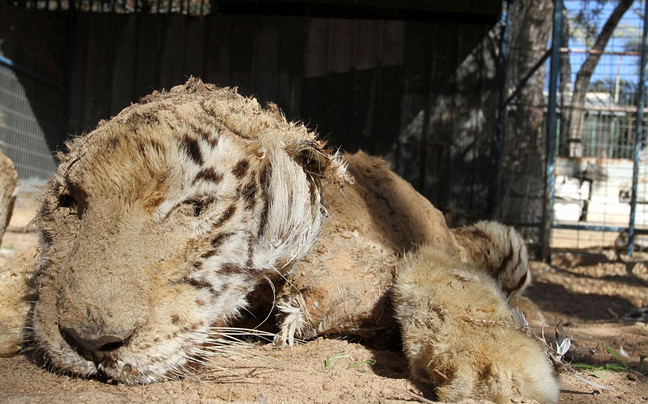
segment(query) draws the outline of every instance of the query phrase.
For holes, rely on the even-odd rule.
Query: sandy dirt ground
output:
[[[398,350],[375,351],[355,342],[339,340],[317,339],[288,350],[266,345],[252,346],[245,351],[245,358],[236,360],[219,359],[220,369],[202,372],[194,378],[132,387],[93,380],[76,379],[40,368],[25,355],[0,359],[0,403],[63,403],[74,402],[93,403],[174,402],[197,403],[245,402],[266,403],[338,403],[343,402],[382,403],[431,402],[422,397],[432,398],[430,392],[409,381],[406,359]],[[648,355],[648,321],[623,321],[624,317],[648,303],[648,254],[638,253],[631,259],[624,257],[618,258],[612,251],[591,249],[586,251],[556,251],[551,266],[537,261],[532,263],[534,281],[527,295],[541,310],[547,323],[545,333],[552,337],[558,324],[574,344],[567,358],[574,364],[585,364],[593,368],[578,371],[579,375],[597,383],[600,387],[585,384],[569,373],[563,373],[560,403],[580,404],[591,403],[635,403],[648,402],[648,359],[640,371],[641,355]],[[37,243],[34,229],[28,225],[37,207],[32,199],[20,197],[17,202],[13,218],[3,240],[0,261]],[[627,366],[627,370],[604,370],[613,366],[617,368],[626,366],[610,354],[606,347],[618,354]],[[539,331],[539,316],[531,314],[532,325]],[[521,398],[517,403],[533,403]],[[482,403],[486,402],[469,400],[464,403]]]

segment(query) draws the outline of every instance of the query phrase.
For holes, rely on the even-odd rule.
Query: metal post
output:
[[[509,1],[505,1],[505,20],[502,27],[500,67],[498,108],[497,110],[494,152],[494,171],[492,188],[491,193],[491,207],[490,205],[491,220],[496,220],[499,200],[499,176],[501,160],[501,141],[503,129],[505,109],[503,106],[506,86],[506,73],[508,50],[510,19],[510,6]]]
[[[562,31],[562,18],[563,0],[554,0],[554,11],[552,41],[550,69],[547,123],[546,146],[546,160],[545,185],[542,228],[541,232],[542,236],[542,254],[544,262],[549,262],[551,258],[550,242],[553,217],[554,191],[554,166],[556,147],[557,121],[557,100],[560,52],[561,37]]]
[[[644,99],[644,89],[646,82],[646,58],[648,43],[648,1],[645,1],[642,43],[641,50],[640,74],[639,77],[637,103],[636,124],[633,136],[634,142],[634,153],[633,174],[629,231],[629,236],[627,250],[627,255],[631,256],[634,249],[635,225],[635,221],[637,202],[637,198],[639,175],[640,158],[643,138],[643,124],[645,100]]]

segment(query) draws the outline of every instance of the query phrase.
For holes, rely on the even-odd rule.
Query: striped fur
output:
[[[520,293],[532,282],[528,264],[528,253],[524,241],[520,235],[514,228],[490,221],[481,221],[473,225],[451,230],[456,240],[461,247],[460,257],[463,262],[471,263],[485,271],[497,280],[502,289],[508,294]]]

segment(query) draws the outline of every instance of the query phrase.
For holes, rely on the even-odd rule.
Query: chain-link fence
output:
[[[56,145],[61,123],[61,113],[60,104],[61,90],[34,76],[21,72],[14,66],[8,66],[6,62],[0,65],[0,147],[4,152],[14,163],[24,190],[28,190],[31,185],[43,184],[56,169],[56,163],[52,145]]]
[[[648,228],[648,153],[642,152],[635,162],[635,154],[642,147],[636,143],[643,140],[643,131],[637,127],[642,41],[644,21],[644,1],[625,2],[629,7],[619,12],[622,2],[565,1],[563,11],[553,22],[560,17],[562,25],[560,47],[554,55],[560,60],[555,71],[548,68],[552,50],[532,48],[514,35],[523,35],[515,24],[521,21],[511,10],[511,52],[517,59],[509,62],[508,72],[513,72],[506,85],[517,92],[503,107],[501,195],[497,213],[501,219],[524,227],[529,239],[540,244],[548,241],[551,248],[581,248],[615,246],[620,250],[626,249],[630,232],[636,227],[638,234]],[[605,45],[601,47],[602,39],[612,20],[620,16]],[[529,62],[526,76],[518,61],[525,58],[539,61],[534,67]],[[555,110],[550,104],[552,74],[557,83],[555,90]],[[548,127],[552,111],[555,111],[555,127]],[[550,229],[551,238],[543,240],[544,229]],[[642,236],[636,236],[636,246],[643,247]],[[632,208],[632,197],[636,192],[636,208]],[[545,40],[551,47],[551,38]],[[555,136],[550,143],[548,136]],[[528,95],[535,90],[536,96]]]

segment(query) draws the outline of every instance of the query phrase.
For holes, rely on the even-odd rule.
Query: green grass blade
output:
[[[621,372],[625,371],[629,371],[627,367],[621,365],[613,364],[609,363],[611,364],[606,364],[601,367],[601,369],[606,370]]]
[[[370,360],[367,360],[356,362],[348,366],[346,369],[350,369],[358,367],[364,365],[373,365],[377,362],[376,361],[372,359],[368,359]]]
[[[616,359],[620,362],[621,362],[623,366],[625,371],[630,371],[629,367],[627,363],[613,348],[603,345],[603,348],[609,353]]]
[[[572,366],[573,368],[578,369],[597,369],[599,368],[591,365],[580,363],[573,363]]]

